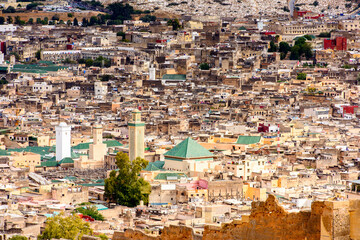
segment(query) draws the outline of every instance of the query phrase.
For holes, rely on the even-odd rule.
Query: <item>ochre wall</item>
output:
[[[360,200],[338,201],[313,202],[311,211],[303,211],[290,213],[285,210],[279,205],[277,200],[273,195],[269,195],[268,199],[264,202],[253,202],[250,216],[243,216],[241,220],[234,220],[230,223],[219,225],[205,225],[204,231],[202,237],[194,233],[192,228],[184,226],[175,226],[165,227],[162,234],[156,237],[151,237],[140,231],[128,230],[124,233],[115,232],[113,240],[144,239],[147,240],[153,239],[168,240],[215,240],[219,239],[234,240],[271,240],[275,239],[280,240],[318,240],[333,239],[338,240],[359,239],[360,233],[359,223],[360,215]]]

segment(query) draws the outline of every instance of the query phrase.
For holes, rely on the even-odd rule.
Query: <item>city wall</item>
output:
[[[192,228],[184,226],[170,226],[165,228],[160,236],[150,236],[141,231],[129,229],[124,232],[115,232],[113,240],[143,239],[150,240],[156,239],[167,240],[189,239],[190,240],[213,240],[217,239],[238,240],[271,240],[275,239],[282,240],[321,240],[330,239],[339,240],[360,239],[360,228],[358,227],[360,223],[360,200],[335,201],[315,202],[312,204],[311,211],[289,212],[279,205],[277,199],[271,194],[265,202],[253,202],[251,214],[241,219],[219,225],[206,225],[202,236],[194,234]]]

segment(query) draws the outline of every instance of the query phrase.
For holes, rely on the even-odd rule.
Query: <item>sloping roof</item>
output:
[[[8,149],[7,152],[29,152],[41,155],[41,159],[44,159],[45,155],[49,155],[48,154],[53,152],[52,149],[52,147],[45,146],[45,147],[32,146],[28,146],[24,148],[16,148]]]
[[[180,80],[185,81],[186,79],[186,75],[182,74],[164,74],[162,77],[163,80]]]
[[[77,145],[72,147],[72,149],[78,150],[82,150],[89,149],[89,147],[90,143],[80,143]]]
[[[194,159],[205,158],[209,158],[210,161],[210,157],[213,157],[213,154],[205,148],[191,138],[186,139],[164,154],[165,158],[172,160],[174,159],[172,158],[179,159],[189,159],[196,158]]]
[[[152,164],[150,162],[145,169],[142,170],[149,171],[160,171],[160,169]]]
[[[115,140],[109,140],[107,141],[102,142],[107,145],[108,148],[113,147],[122,146],[124,145],[119,142]]]
[[[41,167],[56,167],[58,166],[58,162],[56,161],[48,160],[50,161],[42,162],[41,163]]]
[[[180,179],[182,177],[187,177],[187,175],[183,173],[160,173],[153,179],[158,180],[168,180],[169,176],[171,178],[175,178]]]
[[[70,164],[74,163],[74,160],[72,158],[68,157],[64,158],[58,163],[61,164]]]
[[[53,65],[43,66],[35,64],[15,64],[12,69],[13,72],[21,72],[40,73],[44,73],[57,71],[63,69],[68,69],[68,67],[66,66],[62,66],[51,64]]]
[[[113,147],[122,146],[124,145],[119,142],[115,140],[109,140],[107,141],[103,141],[103,143],[107,145],[108,148]],[[77,145],[73,147],[72,148],[72,149],[79,150],[84,150],[89,149],[90,144],[93,144],[89,142],[87,143],[80,143]]]
[[[0,156],[7,156],[11,155],[8,151],[1,149],[0,150]]]
[[[236,144],[242,144],[246,145],[253,144],[260,142],[261,138],[261,136],[239,136],[237,140]]]

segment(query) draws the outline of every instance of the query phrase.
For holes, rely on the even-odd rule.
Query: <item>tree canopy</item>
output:
[[[173,30],[175,31],[181,28],[182,27],[178,19],[172,19],[168,20],[167,24],[168,26],[172,26]]]
[[[144,22],[148,22],[155,21],[156,20],[156,16],[150,15],[145,15],[145,16],[140,18],[140,20],[142,20]]]
[[[274,41],[271,41],[270,44],[270,48],[269,46],[268,52],[276,52],[277,51],[277,47]]]
[[[308,59],[312,58],[313,54],[311,45],[305,41],[308,40],[304,37],[299,37],[295,42],[295,44],[291,49],[290,59],[293,60],[300,60],[302,56],[305,56],[306,59]]]
[[[102,221],[106,220],[105,219],[101,213],[99,213],[99,212],[95,206],[87,206],[83,207],[80,207],[76,208],[76,211],[84,215],[89,216],[96,220]]]
[[[61,239],[69,239],[76,240],[80,239],[84,235],[92,234],[92,230],[89,224],[84,221],[78,216],[76,215],[64,216],[61,214],[48,219],[47,219],[45,228],[42,234],[38,236],[38,240]]]
[[[299,80],[306,80],[306,78],[307,74],[305,73],[298,73],[297,78]]]
[[[130,20],[132,19],[131,14],[133,14],[135,13],[134,9],[131,5],[127,4],[123,5],[125,4],[117,2],[111,4],[107,7],[112,13],[109,17],[113,20],[122,20],[120,21],[126,20]]]
[[[210,68],[209,64],[207,63],[201,63],[199,66],[200,69],[203,70],[209,70]]]
[[[28,240],[28,238],[24,236],[18,235],[14,235],[16,236],[13,236],[7,240]]]
[[[105,179],[105,196],[111,201],[123,205],[130,207],[134,207],[138,205],[142,199],[146,205],[148,203],[148,199],[151,189],[150,184],[142,178],[139,177],[140,171],[148,165],[148,161],[145,160],[139,157],[131,161],[126,153],[118,152],[116,156],[116,164],[118,168],[118,171],[113,170],[110,174],[109,178]]]

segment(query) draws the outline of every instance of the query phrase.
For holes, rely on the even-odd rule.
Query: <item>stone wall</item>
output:
[[[142,239],[149,240],[157,239],[164,240],[201,240],[213,240],[217,239],[238,240],[271,240],[275,239],[280,240],[323,240],[328,239],[339,240],[360,239],[360,200],[313,202],[311,211],[289,212],[279,205],[277,199],[271,194],[265,202],[253,202],[251,214],[242,216],[242,219],[234,220],[230,223],[224,223],[221,225],[206,225],[202,236],[195,235],[192,228],[184,226],[173,226],[165,227],[161,235],[156,237],[147,235],[143,232],[135,230],[128,230],[123,233],[115,233],[113,239],[114,240]]]

